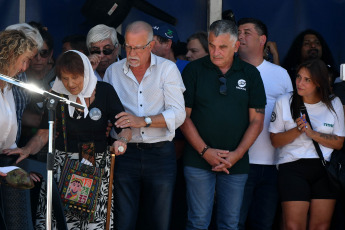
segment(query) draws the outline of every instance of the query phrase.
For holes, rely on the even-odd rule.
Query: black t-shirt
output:
[[[96,121],[92,120],[88,114],[85,119],[81,112],[82,118],[78,119],[69,117],[68,106],[64,105],[65,109],[67,141],[67,152],[79,152],[78,144],[80,143],[94,141],[95,143],[95,152],[105,152],[107,145],[106,130],[109,119],[114,124],[116,120],[115,115],[125,110],[115,90],[110,84],[103,82],[97,82],[96,89],[95,99],[88,109],[97,108],[101,111],[102,115],[100,119]],[[62,126],[62,120],[61,103],[58,103],[56,110],[57,127],[56,130],[58,134],[57,138],[55,140],[55,148],[63,152],[65,150]],[[40,127],[40,129],[49,129],[48,120],[48,112],[46,108]],[[117,133],[121,132],[121,129],[114,129]],[[78,115],[76,111],[74,115]],[[68,98],[65,94],[64,97]]]

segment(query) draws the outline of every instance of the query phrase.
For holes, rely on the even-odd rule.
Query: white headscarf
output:
[[[85,106],[84,113],[84,119],[87,116],[89,111],[85,102],[84,98],[90,98],[95,88],[97,83],[97,79],[94,73],[93,69],[89,60],[87,56],[80,52],[75,50],[70,50],[65,52],[74,52],[78,54],[81,58],[83,62],[84,66],[84,75],[83,90],[77,95],[72,95],[64,86],[62,82],[59,78],[56,78],[56,79],[52,88],[53,91],[67,95],[68,95],[69,100],[76,102],[76,99],[79,97],[81,104]],[[68,108],[70,117],[74,117],[73,116],[75,110],[75,107],[68,105]]]

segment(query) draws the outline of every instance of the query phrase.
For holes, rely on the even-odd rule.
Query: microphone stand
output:
[[[1,74],[0,75],[0,79],[11,84],[21,87],[42,95],[47,98],[48,117],[49,129],[49,136],[47,160],[47,196],[46,229],[51,230],[52,226],[51,227],[52,219],[52,190],[53,172],[54,160],[55,156],[54,139],[55,132],[54,131],[54,127],[56,108],[57,103],[60,102],[74,107],[79,109],[84,110],[84,106],[80,104],[71,101],[65,98],[58,96],[47,91],[43,90],[32,84],[25,83],[18,80],[14,78]]]

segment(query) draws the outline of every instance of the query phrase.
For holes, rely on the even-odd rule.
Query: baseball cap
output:
[[[167,24],[162,24],[158,25],[152,26],[154,35],[156,35],[160,36],[164,38],[171,39],[173,43],[177,43],[179,40],[176,30],[174,27]]]

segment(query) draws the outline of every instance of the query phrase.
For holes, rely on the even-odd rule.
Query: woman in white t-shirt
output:
[[[13,77],[26,68],[34,54],[37,52],[37,43],[26,37],[24,33],[16,30],[8,30],[6,31],[0,32],[0,73],[8,76]],[[15,143],[17,131],[17,123],[15,105],[11,85],[0,79],[0,155],[3,149],[16,148],[16,143]],[[0,176],[4,176],[7,174],[1,173],[0,169]]]
[[[329,161],[331,154],[334,149],[341,149],[343,144],[345,134],[343,106],[340,99],[331,94],[326,65],[320,60],[315,59],[303,63],[298,69],[296,79],[296,88],[293,93],[285,94],[278,99],[272,114],[271,121],[269,129],[272,145],[278,149],[279,155],[278,162],[279,166],[278,181],[278,186],[281,199],[283,214],[284,229],[306,229],[308,225],[310,229],[329,229],[336,198],[336,192],[329,182],[326,171],[321,162],[312,141],[313,140],[319,144],[325,160]],[[307,121],[302,109],[305,105],[313,130]]]

